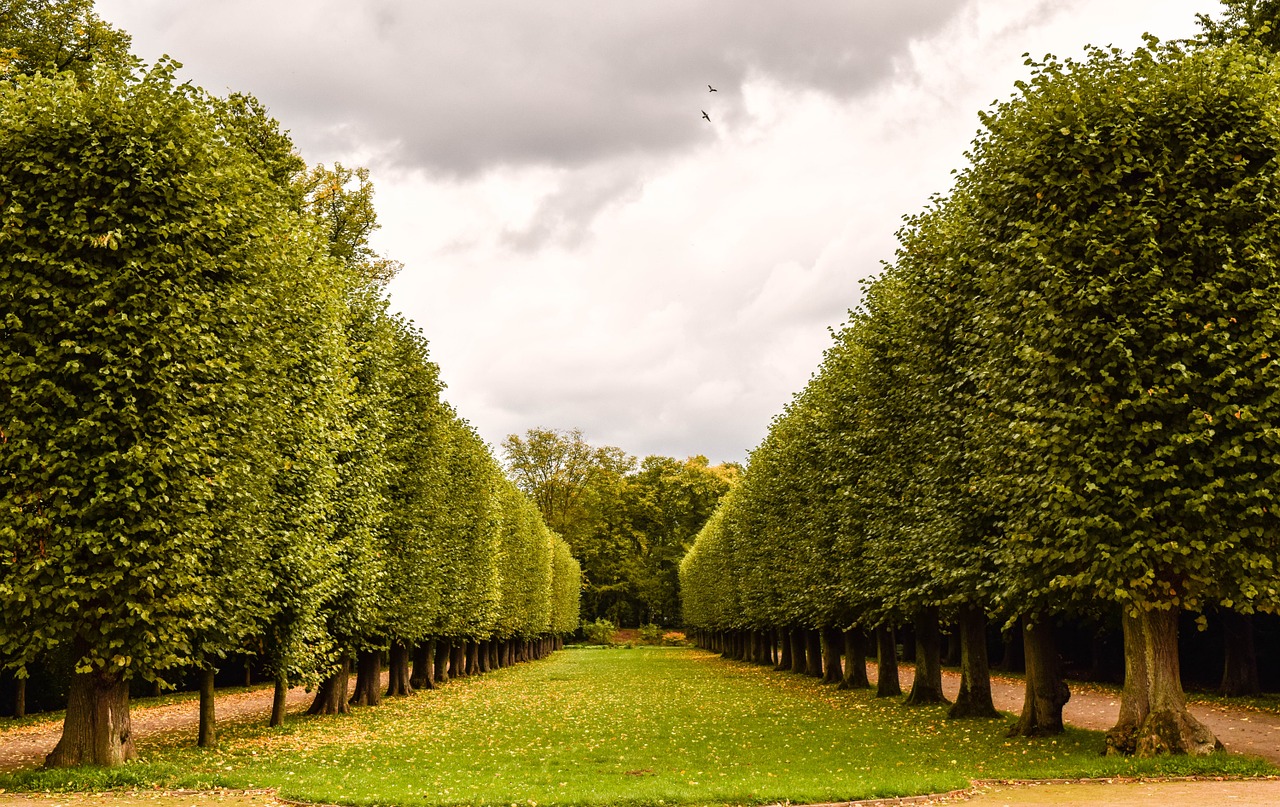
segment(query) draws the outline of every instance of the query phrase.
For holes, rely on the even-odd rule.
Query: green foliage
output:
[[[106,74],[94,85],[79,85],[73,78],[21,77],[0,87],[0,252],[0,310],[7,349],[0,359],[0,407],[6,451],[0,454],[0,548],[8,564],[0,585],[2,651],[19,666],[58,645],[76,645],[79,667],[151,674],[189,659],[197,637],[217,626],[229,583],[218,576],[220,559],[239,564],[253,559],[222,505],[246,495],[234,489],[261,468],[256,392],[272,365],[265,364],[283,280],[316,265],[320,257],[293,235],[297,221],[251,160],[220,137],[204,96],[173,82],[172,66],[164,63],[136,82]]]
[[[613,636],[617,630],[617,625],[606,619],[600,618],[593,621],[582,623],[582,631],[588,643],[600,645],[613,645]]]
[[[109,71],[127,72],[137,65],[129,50],[131,40],[129,35],[103,22],[93,11],[93,0],[0,0],[0,79],[41,72],[50,75],[66,71],[85,81],[96,66]]]
[[[774,422],[742,482],[702,530],[680,569],[686,622],[713,629],[899,622],[922,608],[972,606],[1007,617],[1118,608],[1274,610],[1280,606],[1274,493],[1280,480],[1275,450],[1280,400],[1274,341],[1280,329],[1280,201],[1277,65],[1265,50],[1227,38],[1218,46],[1186,50],[1152,41],[1134,54],[1094,49],[1081,61],[1046,61],[1011,99],[989,112],[954,190],[903,227],[896,262],[866,287],[862,306],[839,333],[809,385]],[[1265,14],[1269,4],[1232,4],[1239,14]]]
[[[531,428],[523,438],[512,434],[503,443],[508,469],[519,487],[537,504],[547,524],[564,536],[580,564],[586,583],[583,599],[583,619],[604,616],[619,624],[639,624],[647,619],[671,626],[679,623],[678,564],[722,496],[741,478],[741,468],[732,464],[710,466],[706,457],[692,457],[683,461],[657,456],[646,457],[637,470],[634,459],[616,447],[592,447],[578,430],[567,432]]]

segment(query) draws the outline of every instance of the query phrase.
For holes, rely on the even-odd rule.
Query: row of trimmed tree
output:
[[[116,764],[133,756],[128,699],[130,679],[170,682],[196,668],[202,680],[202,744],[213,744],[212,675],[227,657],[257,647],[262,665],[277,682],[272,724],[282,721],[285,690],[298,682],[319,687],[313,712],[345,711],[351,663],[357,667],[355,703],[377,703],[383,653],[390,657],[390,694],[541,654],[577,626],[580,572],[566,545],[511,482],[473,429],[441,399],[442,383],[419,330],[390,311],[381,287],[396,267],[370,251],[366,237],[376,225],[367,174],[338,167],[307,169],[273,119],[250,97],[215,98],[175,80],[172,62],[145,69],[85,63],[72,73],[40,68],[6,73],[0,91],[0,661],[20,678],[50,654],[69,654],[74,668],[62,738],[47,765]]]
[[[1010,99],[988,112],[953,191],[903,226],[896,261],[872,282],[811,381],[773,425],[738,488],[730,493],[681,564],[684,616],[705,644],[741,657],[814,671],[844,653],[849,684],[861,684],[868,632],[878,638],[881,693],[897,688],[892,627],[910,623],[917,647],[912,703],[942,701],[939,626],[949,622],[961,639],[963,684],[952,715],[993,715],[987,658],[987,623],[1020,627],[1025,642],[1027,694],[1017,733],[1061,731],[1061,708],[1068,696],[1053,638],[1054,621],[1121,615],[1126,676],[1119,721],[1106,738],[1113,753],[1209,752],[1221,743],[1186,710],[1178,663],[1178,616],[1248,615],[1280,608],[1280,362],[1280,64],[1252,40],[1163,44],[1153,41],[1132,54],[1092,48],[1081,61],[1046,59]]]

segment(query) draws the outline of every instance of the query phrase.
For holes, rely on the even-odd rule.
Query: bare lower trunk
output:
[[[987,620],[985,614],[978,608],[966,608],[960,612],[956,633],[959,639],[960,649],[961,681],[956,701],[948,712],[949,718],[995,718],[1001,716],[993,704],[986,638]]]
[[[451,648],[450,665],[450,676],[454,678],[463,677],[467,675],[466,666],[466,649],[465,642],[455,640],[452,644]]]
[[[321,683],[312,704],[308,710],[308,714],[345,714],[349,712],[347,693],[349,685],[351,661],[349,657],[344,654],[338,670]]]
[[[792,669],[793,664],[792,657],[792,646],[790,641],[788,632],[784,629],[778,629],[777,632],[780,646],[780,650],[777,664],[775,666],[775,670],[782,671],[786,671]]]
[[[387,697],[401,697],[414,694],[410,679],[410,655],[408,646],[401,642],[395,642],[390,645],[388,663],[389,669]]]
[[[72,677],[61,739],[52,752],[46,757],[45,767],[52,768],[92,765],[107,767],[119,765],[136,757],[131,734],[128,684],[119,673],[98,672],[76,673]]]
[[[1136,616],[1126,613],[1122,615],[1125,657],[1125,679],[1118,724],[1107,732],[1106,745],[1108,754],[1136,755],[1145,757],[1168,754],[1206,755],[1223,747],[1211,731],[1188,712],[1181,683],[1178,650],[1178,611],[1143,611]]]
[[[870,687],[866,669],[866,634],[860,629],[844,630],[843,637],[845,658],[843,672],[843,679],[840,684],[840,689],[864,689]]]
[[[269,721],[269,727],[283,726],[285,719],[288,687],[287,672],[281,669],[275,676],[272,709]]]
[[[808,676],[821,678],[823,674],[822,661],[821,631],[815,629],[806,629],[804,633],[806,648],[806,672]]]
[[[1252,615],[1247,615],[1229,611],[1223,613],[1224,641],[1224,666],[1221,688],[1222,694],[1228,697],[1237,697],[1257,695],[1261,692]]]
[[[829,627],[821,629],[821,655],[823,663],[823,683],[840,684],[844,676],[841,660],[841,655],[844,643],[842,634],[834,628]]]
[[[382,657],[381,651],[362,650],[357,653],[357,678],[354,692],[350,700],[351,706],[380,706],[382,695],[381,685]]]
[[[1043,618],[1035,623],[1023,622],[1023,656],[1026,668],[1024,704],[1022,713],[1008,735],[1032,737],[1063,733],[1062,709],[1070,697],[1070,691],[1064,679],[1061,660],[1058,652],[1053,625]]]
[[[901,695],[894,628],[889,624],[876,629],[877,651],[877,672],[878,676],[876,697],[895,697]]]
[[[905,702],[910,705],[949,703],[942,690],[941,645],[941,634],[939,624],[939,615],[937,607],[929,607],[918,612],[914,620],[916,651],[914,679],[911,690]]]
[[[1006,632],[1002,636],[1003,652],[1000,663],[996,666],[997,670],[1004,672],[1019,673],[1025,671],[1024,643],[1021,628],[1019,627]]]
[[[792,655],[792,662],[791,671],[798,674],[805,674],[807,670],[806,657],[806,643],[805,630],[802,628],[794,628],[790,630],[790,639]]]
[[[22,718],[26,716],[26,696],[27,678],[17,678],[15,681],[15,689],[13,705],[15,718]]]
[[[476,671],[479,673],[486,673],[490,671],[489,660],[489,641],[485,640],[477,643],[476,652]]]
[[[217,747],[215,704],[215,689],[214,685],[215,671],[211,668],[202,668],[198,670],[199,686],[199,722],[197,746],[204,748],[213,748]]]
[[[410,682],[415,689],[434,689],[435,671],[435,640],[428,640],[416,646],[414,653],[413,670]]]
[[[448,683],[450,676],[451,643],[447,640],[440,639],[435,641],[434,680],[437,683]]]
[[[479,674],[480,670],[478,660],[478,642],[469,640],[466,644],[466,656],[465,661],[467,675],[473,675]]]

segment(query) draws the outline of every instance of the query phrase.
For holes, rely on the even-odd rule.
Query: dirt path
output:
[[[62,723],[60,719],[6,729],[0,722],[0,772],[41,765],[45,757],[55,747],[61,735]],[[171,732],[189,735],[193,743],[197,737],[199,720],[197,699],[158,706],[134,705],[130,715],[133,734],[139,737]],[[216,696],[215,709],[218,722],[260,719],[265,723],[269,717],[274,693],[267,688]],[[313,695],[295,687],[288,692],[287,709],[291,713],[301,711],[310,705]]]
[[[1280,766],[1280,715],[1192,703],[1189,710],[1216,734],[1230,752],[1262,757]],[[1105,731],[1115,725],[1119,712],[1119,693],[1071,681],[1071,697],[1063,711],[1064,721],[1072,726]],[[1021,713],[1024,696],[1024,683],[1020,678],[992,676],[993,701],[998,710],[1015,713]],[[959,689],[960,675],[944,669],[943,686],[946,696],[954,700]],[[909,691],[914,673],[912,665],[900,665],[900,685],[905,693]],[[868,675],[873,685],[877,680],[877,670],[875,664],[868,664]]]

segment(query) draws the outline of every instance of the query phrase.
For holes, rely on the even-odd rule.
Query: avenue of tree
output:
[[[307,168],[284,133],[251,96],[214,97],[175,80],[171,61],[145,68],[128,55],[129,38],[95,17],[89,1],[4,3],[0,10],[0,436],[0,665],[23,681],[31,667],[59,653],[74,666],[62,738],[47,765],[116,764],[133,757],[128,704],[130,680],[169,681],[201,671],[201,745],[214,744],[212,676],[230,655],[254,652],[277,685],[272,725],[282,722],[286,687],[303,682],[317,688],[313,712],[345,712],[352,663],[356,673],[354,704],[378,703],[383,655],[390,659],[390,696],[541,655],[578,626],[580,567],[469,425],[441,397],[442,385],[421,331],[390,311],[382,287],[399,267],[370,250],[367,237],[377,226],[367,172],[336,166]]]
[[[684,614],[704,644],[734,655],[863,685],[870,636],[880,649],[880,694],[897,695],[893,627],[911,625],[917,665],[908,703],[941,702],[939,625],[949,623],[960,638],[963,683],[952,716],[992,716],[986,637],[988,621],[1022,631],[1028,691],[1017,734],[1060,732],[1067,692],[1054,643],[1054,623],[1117,614],[1123,627],[1125,678],[1119,721],[1105,740],[1112,754],[1208,753],[1221,743],[1186,710],[1179,670],[1178,622],[1184,612],[1248,627],[1250,615],[1280,609],[1280,513],[1280,116],[1280,66],[1271,50],[1275,3],[1238,2],[1193,43],[1148,43],[1134,53],[1092,48],[1081,61],[1046,58],[1013,96],[988,112],[954,188],[902,227],[896,260],[873,281],[809,384],[776,420],[745,474],[698,537],[680,569]]]

